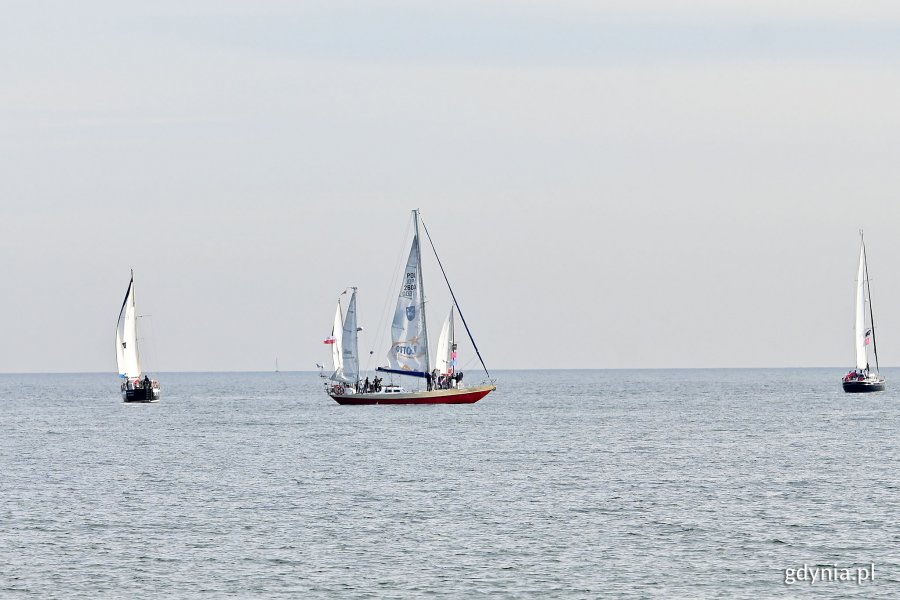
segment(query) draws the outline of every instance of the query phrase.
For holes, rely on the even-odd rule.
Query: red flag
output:
[[[333,336],[329,336],[322,342],[325,344],[335,344],[337,339]]]

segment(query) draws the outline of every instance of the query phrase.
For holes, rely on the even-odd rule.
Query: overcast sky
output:
[[[771,367],[852,365],[853,303],[859,228],[865,228],[882,364],[900,365],[900,4],[895,2],[705,1],[461,1],[437,5],[415,1],[17,1],[5,2],[0,38],[0,372],[115,371],[114,328],[131,269],[135,268],[137,297],[152,370],[268,370],[277,355],[282,370],[309,370],[325,360],[336,296],[348,285],[360,286],[360,322],[373,336],[401,265],[410,208],[420,207],[489,368]],[[448,306],[433,269],[425,281],[438,321]]]

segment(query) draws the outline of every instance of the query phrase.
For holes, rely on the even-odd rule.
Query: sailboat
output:
[[[132,269],[130,280],[119,316],[116,329],[116,355],[119,375],[122,380],[121,387],[122,398],[126,402],[155,402],[160,400],[160,388],[157,380],[152,380],[142,372],[138,343],[137,318],[134,289],[134,278]]]
[[[856,305],[854,343],[856,360],[855,368],[843,377],[842,385],[844,392],[853,393],[883,391],[885,387],[885,379],[878,374],[878,361],[877,348],[875,340],[875,330],[870,291],[865,247],[862,230],[859,235],[861,240],[856,293]],[[875,365],[875,373],[870,372],[869,348],[874,359]]]
[[[490,376],[460,309],[436,251],[435,256],[443,274],[453,301],[451,309],[443,324],[434,356],[429,352],[428,329],[426,318],[419,229],[420,220],[418,210],[412,210],[414,236],[402,278],[391,329],[393,339],[387,355],[388,365],[376,368],[376,372],[391,376],[404,377],[417,381],[417,389],[407,389],[398,383],[383,384],[380,377],[374,377],[367,387],[360,379],[357,315],[357,289],[353,287],[345,316],[341,314],[341,306],[339,301],[331,336],[325,342],[332,344],[332,353],[335,370],[326,386],[327,393],[340,404],[364,405],[379,404],[463,404],[476,402],[497,388],[491,380],[472,387],[463,385],[463,373],[458,370],[458,362],[454,315],[458,313],[486,375]],[[425,227],[425,232],[430,243],[430,235]]]

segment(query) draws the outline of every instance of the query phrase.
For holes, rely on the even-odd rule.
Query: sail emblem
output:
[[[406,306],[406,316],[408,321],[412,321],[415,319],[416,315],[416,305]]]

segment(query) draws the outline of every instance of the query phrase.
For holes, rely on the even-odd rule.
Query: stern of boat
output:
[[[869,377],[862,379],[853,379],[845,378],[842,382],[843,391],[847,393],[863,393],[884,391],[885,387],[885,380],[880,377]]]
[[[136,388],[128,389],[123,385],[121,392],[124,402],[141,402],[145,403],[156,402],[160,400],[161,394],[158,381],[153,380],[150,388]]]

